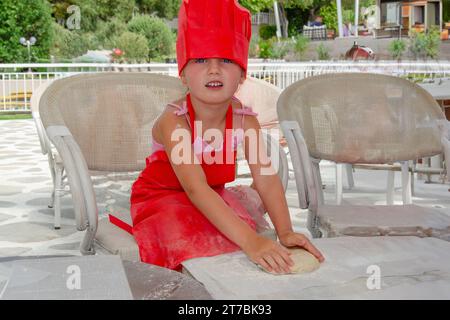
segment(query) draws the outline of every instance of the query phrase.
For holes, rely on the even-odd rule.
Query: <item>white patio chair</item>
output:
[[[438,154],[444,150],[448,168],[450,152],[448,136],[447,122],[435,100],[424,90],[415,84],[400,78],[377,74],[343,73],[317,76],[296,82],[283,91],[278,102],[277,109],[281,126],[288,143],[294,169],[300,207],[309,209],[308,226],[313,236],[366,235],[403,235],[436,236],[448,239],[450,228],[450,218],[437,211],[413,205],[392,206],[324,206],[318,161],[324,159],[338,163],[350,163],[383,164],[398,161],[406,161]]]
[[[39,113],[48,136],[55,146],[62,158],[70,187],[74,206],[77,229],[81,231],[87,230],[79,248],[82,254],[95,254],[94,241],[109,252],[120,255],[125,260],[139,260],[138,248],[132,235],[110,223],[107,217],[98,221],[98,207],[91,176],[93,172],[117,173],[140,172],[145,166],[145,160],[150,151],[152,126],[168,102],[177,100],[185,95],[185,89],[178,78],[148,73],[108,73],[80,74],[53,82],[41,97]],[[129,190],[127,190],[127,203],[114,208],[114,215],[124,221],[130,220],[129,205]],[[272,152],[282,164],[279,170],[285,190],[287,185],[286,170],[283,166],[287,164],[284,153]],[[272,146],[277,143],[269,137]]]
[[[32,114],[38,135],[42,154],[47,156],[53,184],[53,188],[50,201],[48,207],[54,210],[54,229],[60,229],[61,223],[61,212],[60,199],[65,193],[66,177],[64,174],[64,168],[62,160],[48,138],[48,137],[42,123],[39,112],[39,101],[42,95],[51,83],[50,81],[43,83],[33,91],[30,102]]]

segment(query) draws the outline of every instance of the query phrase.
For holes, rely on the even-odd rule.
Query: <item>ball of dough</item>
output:
[[[316,257],[312,254],[304,249],[297,248],[295,249],[288,249],[291,253],[291,258],[294,262],[294,266],[291,267],[291,273],[308,273],[316,270],[320,267],[320,263]]]
[[[290,274],[297,274],[308,273],[316,270],[320,267],[320,263],[316,257],[306,250],[299,248],[287,248],[291,252],[290,256],[294,263],[294,264],[291,268]],[[271,274],[278,275],[282,275],[283,273],[270,272]],[[267,271],[260,266],[259,266],[263,271]]]

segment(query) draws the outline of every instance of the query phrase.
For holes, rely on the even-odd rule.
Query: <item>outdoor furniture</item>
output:
[[[208,300],[212,298],[202,284],[188,276],[175,271],[142,262],[122,261],[119,256],[105,255],[88,256],[32,256],[0,258],[0,299],[37,300],[45,299],[54,300],[71,299],[94,300],[124,300],[176,300],[180,299],[193,300]],[[77,271],[80,277],[77,283]]]
[[[303,30],[302,34],[303,36],[312,40],[327,40],[327,29],[326,25],[321,25],[323,26],[303,26]]]
[[[356,164],[385,164],[400,161],[407,161],[439,154],[444,150],[448,167],[450,152],[447,122],[435,100],[424,90],[415,84],[404,79],[376,74],[344,73],[320,75],[296,82],[283,91],[278,102],[277,109],[282,129],[287,140],[294,170],[300,206],[309,209],[307,225],[313,236],[364,235],[408,235],[448,237],[450,229],[450,217],[433,210],[411,205],[398,207],[390,206],[325,206],[324,203],[318,162],[323,159],[337,163]],[[403,187],[408,189],[409,181],[404,178]]]
[[[66,177],[64,174],[64,168],[62,160],[55,149],[52,145],[47,135],[40,118],[39,109],[39,101],[42,95],[49,86],[51,82],[42,83],[42,84],[34,90],[30,101],[32,114],[38,135],[42,154],[47,156],[53,183],[53,189],[48,207],[54,209],[54,228],[59,229],[61,225],[61,212],[60,199],[65,193]]]
[[[366,237],[362,238],[348,237],[313,239],[313,244],[321,251],[325,258],[319,269],[310,273],[286,275],[274,275],[263,272],[241,251],[212,257],[191,259],[183,262],[183,267],[197,280],[201,282],[214,299],[239,300],[243,299],[260,300],[293,299],[436,299],[450,299],[450,281],[448,276],[450,269],[450,243],[439,239],[411,237]]]
[[[276,104],[280,94],[281,94],[282,90],[268,82],[263,80],[250,77],[249,76],[241,86],[240,86],[236,96],[244,105],[250,107],[258,114],[257,118],[261,126],[261,128],[266,129],[278,128],[278,116],[276,110]]]
[[[54,81],[41,97],[39,112],[48,137],[55,146],[62,159],[70,187],[74,207],[77,230],[87,230],[79,250],[84,254],[94,254],[93,242],[98,226],[98,209],[90,173],[124,173],[140,171],[145,167],[145,159],[148,155],[151,142],[151,129],[154,122],[169,101],[175,101],[186,93],[179,79],[167,76],[144,73],[113,73],[81,74]]]
[[[123,259],[138,261],[139,255],[137,246],[132,235],[110,223],[107,218],[98,221],[98,210],[91,175],[98,172],[118,174],[141,171],[145,166],[145,159],[150,154],[151,138],[151,130],[155,121],[168,102],[177,100],[185,95],[185,89],[178,78],[146,73],[109,73],[80,74],[53,82],[41,97],[39,112],[48,137],[54,144],[62,159],[72,194],[76,220],[77,229],[86,232],[80,247],[81,254],[95,254],[94,239],[101,246],[113,254],[120,254]],[[267,134],[266,138],[270,146],[272,161],[280,164],[279,171],[285,191],[287,186],[287,163],[286,156],[275,140]],[[124,221],[130,219],[129,208],[129,189],[124,192],[126,203],[113,204],[105,210]]]

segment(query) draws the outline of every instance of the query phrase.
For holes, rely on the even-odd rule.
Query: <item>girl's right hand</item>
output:
[[[250,241],[246,247],[241,249],[246,253],[250,260],[259,265],[266,271],[272,273],[290,273],[290,269],[294,264],[293,260],[290,257],[290,252],[285,248],[276,242],[272,240],[256,234],[256,237]]]

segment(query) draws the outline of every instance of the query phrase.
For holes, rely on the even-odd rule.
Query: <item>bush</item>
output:
[[[91,33],[84,33],[84,34],[77,30],[69,30],[60,25],[56,23],[53,23],[53,31],[55,35],[51,50],[50,51],[51,55],[59,59],[70,59],[84,54],[90,49],[97,49],[98,44],[97,44],[95,36]]]
[[[287,55],[291,48],[291,44],[290,41],[279,41],[279,42],[274,39],[273,38],[272,51],[272,58],[277,59],[282,59]]]
[[[277,29],[276,26],[270,25],[261,25],[259,28],[259,34],[260,38],[264,40],[268,40],[274,37],[276,37],[276,33]]]
[[[316,49],[316,51],[318,55],[318,60],[329,60],[330,58],[330,54],[329,51],[331,50],[322,43],[320,43],[320,44]]]
[[[268,59],[272,57],[273,55],[273,45],[272,41],[268,40],[263,40],[262,38],[259,42],[259,58]]]
[[[310,39],[302,35],[297,36],[299,37],[293,38],[295,39],[295,43],[294,47],[295,51],[299,57],[300,61],[301,60],[304,58],[304,54],[305,54],[309,46]]]
[[[426,53],[427,57],[434,59],[438,58],[438,57],[440,50],[440,42],[441,44],[440,35],[440,31],[438,27],[436,26],[432,26],[428,32],[427,37],[426,35],[427,42]]]
[[[135,63],[143,62],[147,61],[149,49],[147,44],[147,40],[144,36],[127,31],[120,36],[114,40],[114,46],[122,50],[123,52],[123,58],[126,62]]]
[[[115,38],[123,34],[127,30],[127,26],[124,22],[119,19],[114,17],[110,21],[104,22],[103,21],[99,22],[97,31],[95,34],[97,41],[102,48],[107,49],[112,49],[114,46],[113,42]]]
[[[414,58],[419,59],[423,59],[428,57],[433,59],[437,58],[439,53],[440,39],[440,33],[437,27],[433,26],[428,32],[427,34],[413,30],[410,33],[410,38],[409,49]]]
[[[46,0],[21,1],[13,0],[0,0],[0,63],[24,62],[28,62],[28,55],[27,48],[20,44],[19,40],[22,36],[28,39],[33,35],[37,40],[36,44],[31,47],[31,60],[35,61],[40,58],[48,59],[53,36],[52,25],[51,8]]]
[[[174,51],[175,47],[175,38],[174,34],[168,26],[164,22],[162,19],[145,15],[140,15],[133,18],[127,25],[129,31],[144,36],[147,40],[147,44],[149,49],[148,54],[148,59],[162,58],[162,57],[171,55]]]
[[[337,9],[335,1],[333,1],[329,4],[324,6],[320,9],[319,13],[323,18],[323,22],[327,27],[327,29],[330,29],[336,31],[334,32],[338,32],[337,19]]]
[[[252,36],[249,46],[249,56],[250,58],[254,58],[259,56],[259,43],[260,39],[259,38],[256,34],[255,36]]]
[[[393,58],[398,60],[401,59],[403,54],[406,49],[406,42],[403,40],[395,40],[391,41],[388,47],[388,50],[391,55]]]

